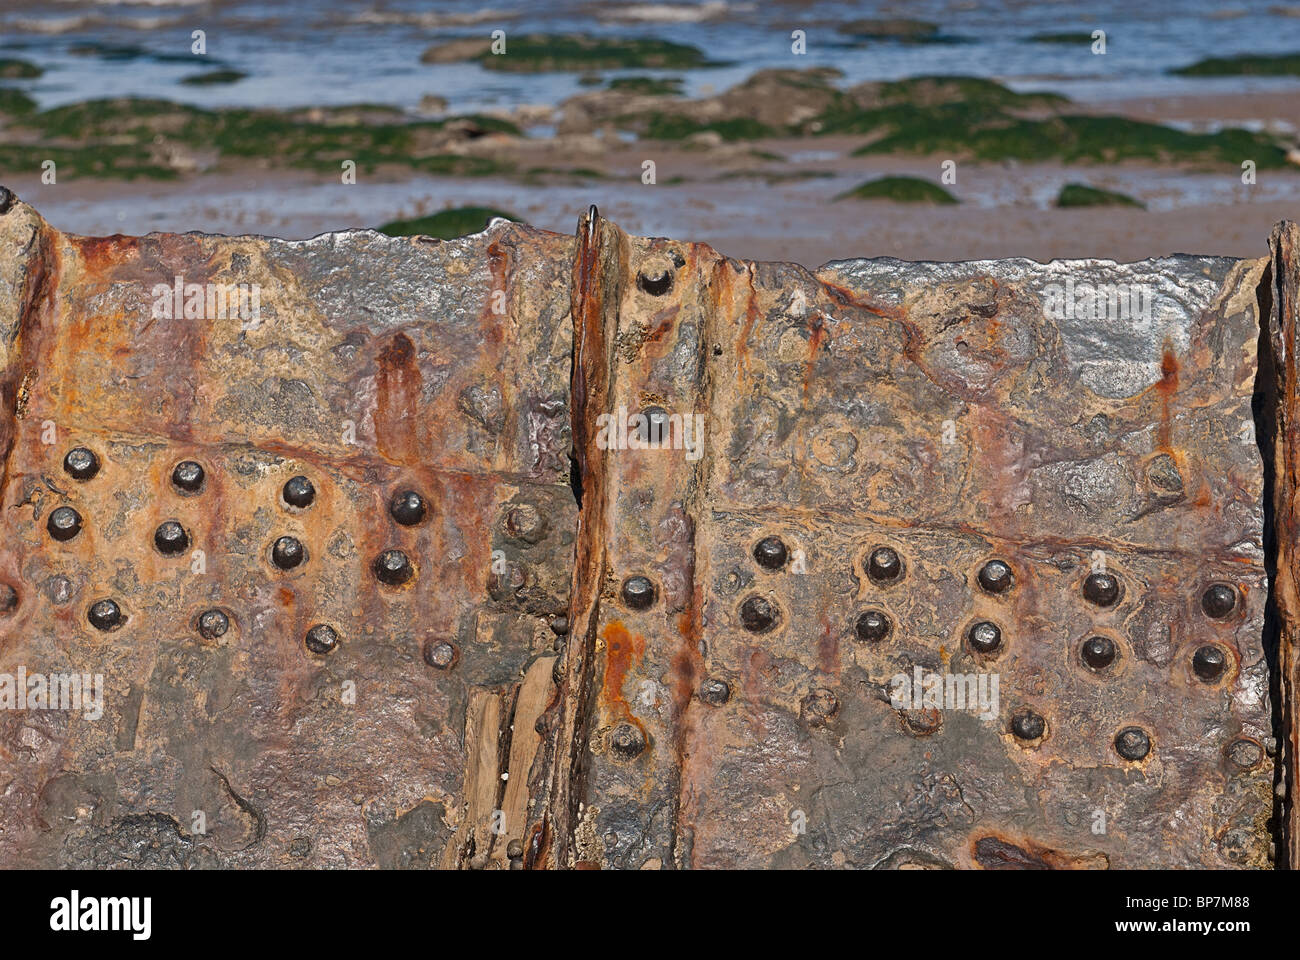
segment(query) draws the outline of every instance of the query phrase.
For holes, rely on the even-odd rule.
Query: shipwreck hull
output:
[[[0,712],[0,864],[7,866],[610,867],[1266,867],[1295,858],[1288,789],[1294,759],[1296,228],[1281,224],[1259,260],[1181,256],[1149,261],[834,262],[819,269],[732,260],[703,245],[629,236],[591,210],[572,238],[498,220],[482,233],[448,242],[349,231],[300,242],[198,235],[92,238],[63,235],[11,196],[0,219],[0,409],[5,537],[0,548],[0,670],[17,698],[20,677],[99,677],[100,711],[29,702]]]

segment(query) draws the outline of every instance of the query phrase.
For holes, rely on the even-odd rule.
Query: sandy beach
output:
[[[875,256],[946,260],[1024,256],[1041,260],[1094,256],[1128,261],[1175,252],[1241,256],[1261,256],[1270,226],[1279,219],[1300,218],[1300,167],[1258,171],[1256,184],[1246,186],[1233,168],[1134,162],[1078,165],[959,162],[950,192],[963,202],[952,207],[834,198],[872,176],[902,175],[940,181],[942,157],[850,156],[862,138],[839,135],[724,144],[704,149],[637,143],[607,146],[587,137],[591,151],[575,159],[570,144],[524,141],[508,148],[522,165],[544,167],[563,163],[602,171],[602,177],[470,178],[431,177],[394,169],[359,175],[355,185],[312,171],[267,170],[256,163],[168,182],[76,179],[47,186],[31,175],[7,176],[8,184],[59,228],[91,235],[199,230],[222,233],[257,233],[296,240],[347,227],[371,227],[456,206],[481,205],[502,209],[543,228],[568,233],[591,202],[633,233],[701,240],[730,256],[818,265],[832,259]],[[1089,105],[1089,111],[1205,128],[1225,122],[1300,126],[1300,99],[1280,95],[1148,98]],[[1062,185],[1071,181],[1121,191],[1148,206],[1057,209],[1051,203]],[[641,163],[653,158],[659,183],[641,183]],[[755,159],[755,153],[779,157],[778,161]]]

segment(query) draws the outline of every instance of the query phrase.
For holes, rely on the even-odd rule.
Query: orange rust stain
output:
[[[278,596],[281,603],[285,608],[292,608],[294,604],[295,595],[290,589],[281,587],[278,591]]]
[[[679,715],[690,702],[696,683],[696,658],[690,649],[683,647],[674,652],[672,659],[672,671],[674,682],[674,687],[673,691],[675,712]]]
[[[815,365],[817,353],[826,336],[825,319],[821,314],[815,314],[809,317],[808,327],[810,332],[809,341],[809,354],[805,365],[803,391],[805,398],[807,397]]]
[[[1007,350],[1002,344],[1000,335],[1003,324],[996,316],[988,317],[984,326],[985,334],[985,347],[983,354],[993,368],[998,372],[1005,371],[1010,361],[1010,356]]]
[[[116,266],[128,255],[134,255],[138,250],[140,238],[116,234],[104,237],[82,237],[68,236],[67,240],[77,248],[87,272],[97,276],[109,267]]]
[[[1179,364],[1171,345],[1166,341],[1163,353],[1161,367],[1162,379],[1157,386],[1163,394],[1170,395],[1177,389],[1178,385]]]
[[[382,349],[378,357],[378,370],[376,378],[376,399],[375,422],[377,446],[381,455],[392,460],[409,462],[419,459],[420,449],[417,434],[418,419],[417,414],[422,387],[422,379],[416,363],[415,348],[408,336],[400,330]]]
[[[758,317],[757,291],[752,287],[752,276],[751,285],[746,307],[744,323],[737,343],[736,352],[741,368],[748,373],[748,341]]]
[[[1171,441],[1171,403],[1179,387],[1179,364],[1171,343],[1167,340],[1164,346],[1161,364],[1161,379],[1154,385],[1161,398],[1161,419],[1158,431],[1158,443],[1161,448],[1169,449]]]
[[[639,663],[644,653],[645,641],[643,636],[631,633],[619,619],[608,623],[602,634],[606,644],[606,659],[602,687],[601,701],[607,706],[621,712],[624,717],[631,718],[631,712],[622,692],[627,673],[634,663]]]
[[[675,721],[672,740],[678,766],[685,774],[689,767],[687,760],[693,751],[689,745],[696,739],[698,714],[692,714],[689,709],[698,682],[703,673],[702,657],[700,652],[701,610],[704,601],[702,584],[694,578],[694,569],[692,565],[689,604],[678,617],[678,630],[680,642],[671,659],[673,717]]]
[[[680,614],[678,618],[678,630],[683,642],[674,655],[672,663],[674,682],[674,702],[679,714],[689,702],[694,692],[699,666],[699,631],[695,613],[697,598],[693,595],[691,608]]]
[[[859,308],[877,316],[902,322],[906,320],[908,311],[905,306],[893,307],[878,303],[868,297],[862,297],[856,292],[847,287],[827,281],[821,280],[822,286],[835,300],[843,304]]]
[[[652,318],[658,324],[649,331],[644,342],[658,344],[672,331],[677,316],[680,311],[680,305],[674,305],[655,314]]]

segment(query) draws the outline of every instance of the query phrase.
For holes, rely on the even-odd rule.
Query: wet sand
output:
[[[588,152],[575,155],[575,143],[530,142],[505,148],[519,153],[520,166],[549,165],[603,169],[600,179],[550,175],[537,179],[411,177],[406,171],[360,175],[355,186],[307,171],[248,168],[189,176],[176,182],[75,180],[44,186],[33,176],[5,176],[2,180],[60,229],[87,234],[176,232],[254,233],[299,239],[346,227],[369,227],[454,206],[481,205],[504,209],[540,227],[568,233],[591,202],[631,233],[707,242],[729,256],[817,265],[832,259],[875,256],[944,260],[1023,256],[1039,259],[1094,257],[1133,260],[1176,252],[1245,256],[1263,255],[1270,226],[1279,219],[1300,219],[1300,167],[1259,171],[1255,185],[1242,185],[1240,170],[1135,163],[1096,165],[957,163],[957,182],[947,187],[963,203],[938,207],[880,201],[835,200],[836,195],[876,175],[897,174],[939,180],[942,157],[851,157],[859,137],[824,137],[724,145],[711,149],[684,149],[679,145],[579,142]],[[1206,125],[1221,121],[1300,125],[1300,101],[1285,96],[1211,97],[1119,101],[1090,108],[1150,120]],[[1148,209],[1105,207],[1061,210],[1051,206],[1057,192],[1068,181],[1124,192],[1146,203]],[[641,163],[654,158],[659,183],[641,183]],[[780,155],[779,162],[756,157],[755,150]]]

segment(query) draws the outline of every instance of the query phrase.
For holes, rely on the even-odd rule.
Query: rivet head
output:
[[[301,541],[291,536],[282,536],[276,540],[272,546],[271,557],[275,566],[283,570],[293,569],[302,563],[305,558],[305,551]]]
[[[661,406],[650,406],[642,409],[636,422],[637,439],[653,448],[671,441],[669,412]]]
[[[185,551],[189,545],[189,536],[177,520],[168,520],[158,526],[154,535],[154,543],[158,550],[166,556],[175,556]]]
[[[285,483],[282,489],[282,495],[285,502],[289,505],[296,508],[305,508],[313,504],[316,494],[315,487],[306,476],[299,475],[291,478]]]
[[[820,726],[828,723],[837,715],[839,708],[839,700],[832,691],[826,688],[816,688],[803,698],[800,707],[800,715],[809,725]]]
[[[1002,636],[1000,628],[995,624],[989,621],[980,621],[973,624],[968,631],[967,638],[970,645],[975,651],[984,654],[991,654],[1000,648],[1002,643]]]
[[[637,725],[629,723],[621,723],[614,728],[610,735],[610,747],[619,755],[628,759],[634,758],[643,752],[647,745],[645,735]]]
[[[523,842],[518,839],[512,839],[507,845],[506,852],[507,858],[511,860],[518,860],[522,859],[524,852]]]
[[[1227,584],[1217,583],[1212,585],[1202,594],[1201,603],[1202,609],[1206,615],[1214,619],[1222,619],[1228,617],[1236,607],[1238,595],[1236,590]]]
[[[63,467],[66,473],[74,479],[81,481],[89,480],[99,472],[100,464],[98,457],[93,451],[85,447],[76,447],[69,451],[64,458]]]
[[[1038,740],[1044,736],[1046,725],[1045,720],[1041,715],[1030,709],[1024,709],[1013,715],[1010,725],[1011,732],[1018,739],[1026,741]]]
[[[1244,769],[1248,769],[1258,765],[1262,761],[1264,752],[1260,744],[1255,741],[1243,738],[1235,741],[1228,747],[1227,754],[1230,760],[1237,766]]]
[[[78,535],[82,528],[82,518],[74,508],[64,506],[57,508],[51,512],[47,522],[47,529],[52,538],[61,542],[66,542]]]
[[[772,571],[780,571],[788,561],[788,549],[782,540],[775,536],[769,536],[760,540],[753,548],[753,557],[758,564],[765,569]]]
[[[1146,732],[1140,728],[1135,726],[1122,729],[1115,737],[1114,746],[1116,751],[1123,759],[1131,761],[1140,761],[1147,756],[1151,748],[1151,741]]]
[[[764,633],[770,631],[777,623],[779,619],[779,612],[775,605],[762,596],[751,596],[740,605],[739,615],[742,626],[747,630],[754,633]]]
[[[622,599],[627,606],[636,610],[646,610],[655,603],[657,592],[655,585],[649,578],[639,575],[635,575],[624,580],[621,590]]]
[[[459,653],[455,645],[445,640],[430,639],[423,646],[423,658],[426,664],[437,669],[444,670],[451,668],[458,661]]]
[[[858,639],[865,642],[878,642],[887,638],[892,630],[892,624],[889,617],[883,612],[878,610],[869,610],[860,615],[856,621],[855,630]]]
[[[401,525],[410,526],[418,524],[425,518],[427,511],[427,505],[425,499],[418,493],[412,490],[405,490],[395,495],[389,505],[390,514],[395,521]]]
[[[721,678],[707,678],[700,686],[699,694],[701,701],[714,706],[724,705],[730,699],[731,691],[729,684]]]
[[[558,615],[551,618],[549,625],[553,633],[560,637],[567,635],[570,629],[568,616]]]
[[[172,483],[179,489],[188,493],[195,493],[202,489],[205,479],[205,472],[203,467],[195,461],[188,460],[177,464],[172,473]]]
[[[1181,493],[1184,488],[1184,482],[1176,463],[1168,454],[1161,453],[1154,457],[1147,463],[1146,470],[1147,477],[1151,485],[1168,494],[1174,494]]]
[[[103,599],[92,604],[88,612],[88,620],[92,626],[101,631],[110,631],[119,627],[123,621],[122,611],[117,603],[110,599]]]
[[[12,612],[17,606],[19,601],[19,597],[16,590],[12,585],[6,584],[0,584],[0,614],[6,614]]]
[[[218,609],[212,609],[202,612],[198,619],[198,630],[201,636],[212,641],[224,635],[229,629],[229,618],[224,612]]]
[[[1119,579],[1114,574],[1104,573],[1092,573],[1085,579],[1083,587],[1083,596],[1090,602],[1098,606],[1105,607],[1113,606],[1120,598],[1122,590]]]
[[[378,580],[386,584],[395,586],[403,584],[410,580],[414,572],[414,568],[406,554],[400,550],[393,549],[382,552],[375,560],[372,568]]]
[[[48,600],[53,604],[60,606],[67,604],[73,597],[75,590],[71,580],[63,575],[55,575],[46,579],[40,586],[41,591]]]
[[[308,650],[314,654],[325,655],[336,649],[339,642],[338,634],[333,627],[327,624],[318,624],[313,626],[307,631],[304,642]]]
[[[674,280],[672,272],[667,267],[651,268],[637,273],[637,285],[644,292],[652,296],[662,296],[671,291]]]
[[[487,587],[489,595],[498,602],[508,602],[519,599],[519,593],[528,583],[528,572],[522,564],[510,560],[506,565],[505,571],[492,570],[487,577]]]
[[[907,709],[900,711],[901,726],[905,733],[918,737],[925,737],[933,735],[942,728],[942,712],[936,708],[922,708],[920,709]]]
[[[1014,575],[1009,565],[1000,559],[993,559],[984,564],[977,576],[978,583],[985,592],[996,595],[1004,594],[1014,585]]]
[[[1094,636],[1085,640],[1080,649],[1080,655],[1083,662],[1087,667],[1095,671],[1105,670],[1114,660],[1116,655],[1116,644],[1108,637]]]
[[[867,566],[867,572],[870,579],[878,584],[894,583],[903,576],[903,567],[902,560],[894,549],[882,546],[874,549],[869,556]]]
[[[510,509],[506,516],[505,529],[510,538],[528,543],[536,543],[541,540],[546,531],[546,521],[537,508],[531,504],[519,504]]]
[[[1226,659],[1222,649],[1214,645],[1204,645],[1197,649],[1193,655],[1192,664],[1193,670],[1200,679],[1206,682],[1212,682],[1216,680],[1223,674],[1226,664]]]

